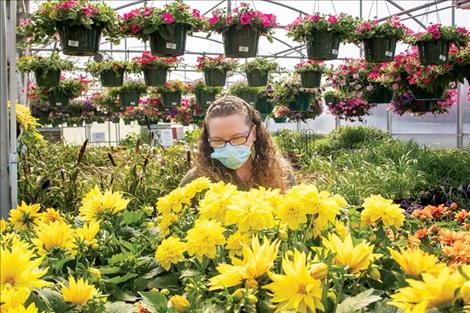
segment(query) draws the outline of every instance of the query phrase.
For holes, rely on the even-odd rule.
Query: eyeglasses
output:
[[[228,142],[229,144],[233,146],[237,146],[245,144],[247,142],[252,130],[254,125],[252,125],[249,130],[246,136],[237,136],[232,138],[228,140],[218,139],[209,139],[209,143],[212,148],[221,148],[225,147]]]

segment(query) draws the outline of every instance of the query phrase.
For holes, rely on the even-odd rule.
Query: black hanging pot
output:
[[[179,92],[171,92],[167,93],[162,93],[162,103],[164,108],[171,108],[175,107],[180,104],[181,100],[181,93]]]
[[[98,27],[94,25],[91,25],[91,29],[81,25],[69,25],[64,23],[58,24],[58,30],[60,37],[60,42],[62,50],[65,55],[79,56],[92,56],[96,55],[99,50],[101,34],[103,27]]]
[[[235,58],[240,58],[255,57],[257,53],[260,34],[259,30],[251,28],[252,27],[246,25],[242,26],[240,25],[236,25],[231,27],[227,30],[222,33],[223,40],[225,53],[226,57]]]
[[[137,106],[139,102],[140,95],[138,91],[134,90],[130,90],[130,91],[123,92],[119,95],[119,99],[121,108],[120,109],[131,106]]]
[[[285,123],[287,119],[286,117],[273,117],[274,122],[277,123]]]
[[[124,119],[124,124],[126,125],[130,125],[132,121],[133,120],[128,119]]]
[[[302,112],[307,111],[310,106],[311,98],[311,97],[310,93],[304,92],[299,92],[299,93],[295,95],[295,101],[291,102],[289,105],[289,109],[294,112]]]
[[[121,86],[123,85],[124,73],[124,69],[116,70],[111,69],[109,70],[105,70],[100,73],[100,77],[101,85],[104,87],[116,87]]]
[[[379,84],[375,84],[374,86],[373,84],[373,89],[367,94],[366,99],[369,103],[374,104],[390,103],[392,101],[393,95],[393,91],[389,88],[386,87]]]
[[[201,108],[205,111],[215,99],[217,94],[213,92],[200,91],[196,93],[196,101]]]
[[[274,106],[271,101],[270,101],[266,98],[258,98],[256,101],[255,106],[258,111],[263,119],[264,119],[270,114],[271,114],[274,108]]]
[[[329,106],[334,105],[338,103],[339,103],[339,99],[335,96],[331,95],[326,95],[325,97],[324,95],[324,100],[326,105]]]
[[[336,59],[339,53],[340,37],[339,33],[328,31],[314,31],[306,38],[307,54],[309,59],[314,60],[329,60]]]
[[[145,68],[143,69],[145,84],[148,86],[164,86],[167,80],[167,69],[157,68]]]
[[[37,70],[33,73],[35,73],[36,82],[39,87],[49,88],[58,86],[60,82],[60,77],[61,71],[59,70],[54,70],[50,69],[46,71],[42,70]]]
[[[440,101],[444,100],[446,90],[448,89],[443,86],[437,86],[431,91],[421,88],[415,85],[410,85],[410,91],[412,95],[415,100],[425,100],[423,101],[430,100]]]
[[[265,70],[254,70],[250,72],[246,72],[248,84],[251,87],[259,87],[266,86],[268,81],[268,74],[269,72]]]
[[[445,40],[439,39],[440,40],[435,40],[420,42],[417,43],[418,53],[419,59],[421,64],[424,65],[440,64],[444,64],[448,62],[449,48],[449,42]]]
[[[226,82],[227,75],[227,71],[223,70],[215,69],[208,69],[204,71],[205,83],[208,86],[224,86]]]
[[[249,104],[253,106],[255,106],[258,96],[257,92],[247,91],[240,91],[236,96],[242,99]]]
[[[367,39],[363,41],[365,58],[367,62],[376,63],[393,61],[396,49],[397,39],[392,37],[386,38],[372,37],[374,38]]]
[[[435,100],[414,100],[413,107],[411,108],[411,112],[416,113],[421,113],[432,112],[434,105],[438,102]]]
[[[154,55],[161,56],[180,56],[184,54],[186,45],[187,26],[183,24],[175,23],[177,24],[167,25],[161,26],[157,31],[150,33],[149,37],[151,50]]]
[[[50,106],[53,107],[58,107],[56,108],[68,106],[70,101],[70,97],[63,95],[48,94],[48,101]]]
[[[302,87],[307,88],[316,88],[320,87],[322,75],[324,73],[321,71],[305,71],[307,72],[302,72],[300,73],[301,77],[301,83]]]

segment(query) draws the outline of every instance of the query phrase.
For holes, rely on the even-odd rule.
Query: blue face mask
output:
[[[251,148],[245,145],[233,146],[231,144],[227,143],[224,147],[220,148],[214,148],[214,152],[211,154],[211,158],[216,159],[222,163],[226,167],[235,170],[239,168],[247,161],[251,154]]]

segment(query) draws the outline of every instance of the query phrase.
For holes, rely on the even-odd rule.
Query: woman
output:
[[[196,166],[188,172],[181,182],[181,187],[198,177],[205,176],[209,178],[214,182],[222,181],[236,185],[239,189],[244,190],[254,187],[277,188],[284,191],[295,184],[291,168],[278,151],[261,120],[260,115],[254,108],[238,97],[227,95],[215,100],[207,110],[202,133],[200,138]]]

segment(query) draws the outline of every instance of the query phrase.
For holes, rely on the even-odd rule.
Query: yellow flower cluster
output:
[[[400,251],[397,251],[390,249],[391,256],[400,266],[405,274],[409,276],[417,278],[423,273],[427,273],[435,275],[439,273],[445,266],[445,264],[439,262],[437,256],[426,253],[418,248],[413,248],[409,249],[400,249]]]
[[[128,206],[129,200],[123,198],[121,192],[113,192],[107,189],[103,194],[97,185],[89,192],[88,192],[82,200],[80,209],[80,215],[87,221],[91,221],[98,220],[102,219],[105,214],[109,214],[114,215],[123,210]]]
[[[164,269],[168,271],[172,264],[176,264],[184,260],[184,253],[186,250],[186,244],[176,237],[170,236],[162,241],[158,247],[155,255],[156,259]]]
[[[193,228],[188,230],[186,239],[188,252],[191,256],[195,256],[200,261],[202,261],[204,256],[205,256],[211,259],[215,258],[217,251],[217,246],[224,245],[226,241],[224,235],[225,229],[221,226],[220,222],[212,220],[197,220]]]
[[[77,279],[76,281],[74,277],[69,276],[68,282],[68,286],[61,284],[61,290],[64,301],[69,302],[75,305],[79,306],[83,306],[87,304],[93,297],[97,291],[95,287],[82,278]]]
[[[361,220],[364,224],[369,225],[375,225],[382,222],[385,227],[389,227],[393,226],[399,228],[403,225],[404,221],[404,216],[403,211],[398,204],[394,204],[392,200],[386,199],[379,195],[374,195],[364,199],[363,205],[364,209],[361,213]]]

